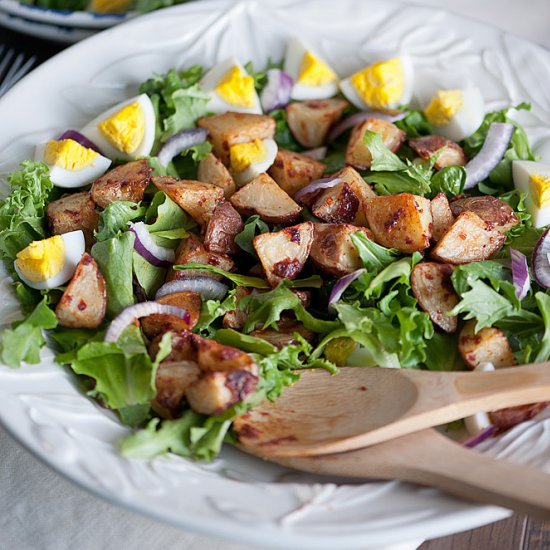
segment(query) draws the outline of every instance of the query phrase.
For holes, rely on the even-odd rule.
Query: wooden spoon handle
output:
[[[494,459],[488,456],[465,448],[433,430],[426,430],[370,447],[345,453],[307,457],[276,458],[275,462],[298,469],[315,473],[349,477],[363,477],[401,480],[431,486],[458,497],[487,504],[497,505],[544,519],[550,518],[550,475],[530,467]]]

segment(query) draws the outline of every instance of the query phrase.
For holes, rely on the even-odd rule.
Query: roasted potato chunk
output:
[[[236,191],[237,187],[229,171],[223,163],[211,153],[199,162],[197,179],[202,182],[209,183],[221,188],[224,193],[225,199],[229,199],[234,192]]]
[[[243,215],[247,216],[255,214],[259,215],[263,220],[269,223],[291,223],[299,218],[302,209],[271,177],[263,173],[237,191],[230,199],[232,205]]]
[[[366,212],[367,221],[377,243],[387,247],[393,247],[406,254],[416,251],[421,251],[429,247],[432,230],[432,218],[429,199],[406,193],[394,195],[373,197],[367,201]]]
[[[292,197],[300,190],[315,180],[319,179],[325,171],[325,165],[305,155],[283,149],[279,149],[275,161],[269,170],[269,174],[282,189]]]
[[[306,340],[310,342],[314,340],[314,333],[303,326],[303,324],[291,319],[281,320],[279,324],[279,330],[271,329],[260,329],[252,331],[250,335],[267,341],[279,349],[281,349],[289,345],[295,344],[299,343],[295,335],[297,333]]]
[[[445,195],[440,192],[431,201],[431,210],[433,223],[432,234],[432,241],[437,242],[446,230],[451,226],[454,221],[454,217],[450,207],[449,202]]]
[[[490,416],[492,423],[496,426],[499,431],[503,431],[509,429],[522,422],[530,420],[547,408],[550,403],[548,402],[541,402],[532,404],[514,407],[511,407],[491,412]]]
[[[166,362],[179,362],[184,361],[197,362],[198,353],[197,352],[196,335],[186,329],[178,332],[171,332],[171,342],[172,348],[170,354],[163,360]],[[148,349],[149,354],[152,359],[155,358],[159,350],[159,344],[164,334],[159,334],[152,339]]]
[[[93,201],[102,208],[115,201],[129,201],[138,203],[143,199],[144,193],[151,180],[152,169],[149,166],[147,160],[142,159],[119,166],[111,170],[96,180],[92,183],[91,194]]]
[[[96,205],[89,192],[82,192],[69,195],[48,204],[47,209],[47,214],[50,228],[53,234],[57,235],[79,230],[83,231],[87,245],[89,246],[94,242],[93,233],[97,227],[99,218],[99,214],[96,210]]]
[[[453,271],[453,267],[447,264],[440,264],[432,262],[421,262],[414,267],[411,274],[411,284],[413,293],[422,309],[427,312],[431,320],[445,332],[452,333],[457,331],[458,321],[456,316],[449,316],[448,313],[459,303],[459,298],[454,289],[451,280],[451,276]]]
[[[202,226],[206,226],[212,216],[217,205],[224,200],[224,194],[221,188],[212,184],[189,180],[178,180],[168,176],[152,178],[153,183],[159,190],[163,192],[193,218],[196,222]]]
[[[105,281],[94,259],[85,252],[76,268],[74,275],[56,307],[55,313],[60,325],[65,327],[94,329],[99,327],[105,318],[107,298]]]
[[[223,326],[226,328],[230,328],[239,331],[241,331],[245,325],[247,318],[247,312],[237,307],[235,310],[228,311],[224,316],[223,321]],[[238,287],[235,293],[237,304],[243,298],[251,294],[252,289],[245,287]]]
[[[332,125],[339,120],[348,104],[344,99],[327,99],[325,100],[316,100],[290,103],[286,108],[288,126],[296,140],[305,148],[313,148],[318,147],[323,144]]]
[[[394,153],[400,148],[404,141],[406,136],[405,132],[392,123],[374,118],[370,118],[359,123],[353,128],[347,148],[345,158],[345,163],[358,169],[363,170],[370,168],[372,157],[370,151],[363,140],[366,130],[380,133],[384,144]]]
[[[489,259],[493,254],[501,248],[505,241],[505,235],[494,229],[490,229],[487,223],[476,214],[470,211],[463,211],[442,236],[437,244],[431,252],[431,257],[441,262],[453,264],[462,264]]]
[[[474,332],[476,321],[472,320],[466,323],[460,333],[458,348],[461,356],[465,364],[472,370],[481,365],[488,362],[492,363],[495,368],[499,368],[517,365],[516,360],[507,338],[501,330],[493,327],[487,327],[482,329],[476,333]]]
[[[229,166],[230,157],[229,156],[230,147],[238,143],[244,143],[249,142],[255,139],[264,139],[273,138],[275,133],[275,120],[269,116],[265,115],[231,112],[220,114],[199,119],[198,126],[209,130],[209,138],[213,148],[213,153],[227,166]]]
[[[467,163],[467,158],[462,148],[456,143],[449,139],[439,135],[429,135],[415,138],[409,140],[409,145],[413,151],[423,159],[428,159],[435,155],[444,149],[438,157],[434,165],[437,170],[441,169],[445,167],[453,165],[463,166]]]
[[[209,252],[224,254],[234,254],[239,251],[239,247],[234,243],[235,236],[243,230],[244,226],[240,215],[229,202],[224,202],[217,206],[208,224],[204,238],[204,247]]]
[[[317,268],[324,273],[338,278],[342,276],[353,272],[361,267],[361,263],[358,252],[351,239],[351,234],[361,231],[369,238],[373,237],[368,229],[348,224],[330,224],[314,223],[314,237],[310,253],[310,257]]]
[[[258,372],[258,368],[249,354],[234,347],[223,345],[213,340],[202,338],[197,338],[198,358],[198,363],[201,370],[205,372],[218,371],[228,371],[236,369],[248,370],[256,375]]]
[[[473,212],[486,222],[488,229],[493,229],[501,233],[505,233],[511,229],[519,223],[519,219],[513,209],[504,201],[493,196],[485,195],[486,196],[461,198],[451,202],[450,207],[454,216],[459,216],[462,212],[467,211]]]
[[[309,255],[313,239],[313,223],[307,222],[295,226],[289,227],[277,232],[260,234],[254,238],[253,245],[262,264],[267,281],[273,287],[277,286],[284,278],[293,279],[301,272]]]
[[[168,331],[177,332],[184,330],[192,330],[197,323],[200,315],[202,304],[200,294],[193,292],[177,292],[157,299],[156,301],[162,304],[172,305],[186,310],[189,314],[190,318],[188,322],[174,315],[158,314],[150,315],[141,319],[141,327],[146,336],[151,339],[158,335]]]

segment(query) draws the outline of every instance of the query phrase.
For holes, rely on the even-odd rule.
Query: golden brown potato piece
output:
[[[152,169],[149,166],[147,160],[142,159],[119,166],[111,170],[96,180],[92,183],[91,194],[92,198],[96,204],[103,208],[109,204],[116,201],[129,201],[138,203],[143,199],[144,193],[151,180]]]
[[[315,148],[321,146],[324,142],[332,125],[339,120],[348,104],[344,99],[327,99],[325,100],[316,100],[290,103],[286,108],[288,126],[296,140],[305,148]]]
[[[275,161],[269,170],[269,174],[282,189],[292,197],[300,190],[315,180],[320,179],[326,169],[324,164],[305,155],[283,149],[279,149]]]
[[[467,158],[462,148],[456,143],[449,139],[439,135],[429,135],[415,138],[409,140],[409,145],[413,151],[423,159],[429,159],[444,148],[434,165],[437,170],[441,169],[445,167],[453,165],[463,166],[467,163]]]
[[[449,316],[448,313],[459,303],[459,298],[454,289],[451,280],[451,276],[453,271],[453,267],[447,264],[440,264],[433,262],[421,262],[414,267],[411,274],[411,284],[413,293],[418,301],[421,308],[428,313],[430,318],[435,324],[448,333],[454,333],[457,329],[458,321],[456,316]]]
[[[486,327],[475,333],[474,330],[476,323],[475,319],[466,323],[460,333],[458,348],[464,362],[472,370],[481,365],[488,362],[492,363],[495,368],[499,368],[517,365],[516,360],[507,338],[501,330],[493,327]]]
[[[177,362],[186,361],[197,362],[197,352],[196,335],[186,329],[181,331],[175,332],[171,331],[171,353],[163,360],[166,362]],[[149,354],[152,359],[155,358],[159,350],[159,344],[164,334],[159,334],[152,339],[148,349]]]
[[[95,204],[89,192],[82,192],[69,195],[55,201],[50,202],[47,207],[47,212],[50,229],[54,235],[62,234],[78,230],[82,230],[88,247],[94,242],[93,231],[97,228],[99,217]]]
[[[241,188],[232,196],[230,200],[233,206],[243,215],[247,216],[255,214],[259,215],[263,220],[269,223],[291,223],[295,221],[299,218],[302,208],[269,176],[265,173],[263,173]]]
[[[355,271],[361,267],[361,263],[358,252],[351,239],[352,234],[361,231],[369,238],[373,237],[368,229],[348,224],[330,224],[314,223],[314,237],[310,253],[310,257],[317,268],[322,272],[337,278]]]
[[[372,157],[370,151],[364,142],[363,138],[367,130],[380,133],[384,144],[394,153],[400,148],[404,141],[406,136],[405,132],[392,123],[374,118],[370,118],[359,123],[353,128],[347,148],[345,158],[345,162],[349,165],[361,170],[365,170],[370,168]]]
[[[253,243],[257,254],[262,264],[267,281],[273,287],[277,286],[284,278],[293,279],[301,272],[309,255],[313,239],[313,223],[306,222],[275,232],[262,234],[255,237]]]
[[[254,362],[249,354],[234,347],[223,345],[213,340],[197,337],[198,357],[198,363],[201,371],[205,372],[218,371],[228,371],[237,369],[244,370],[248,370],[254,374],[258,374],[258,367]]]
[[[181,180],[168,176],[152,178],[153,183],[159,190],[163,192],[193,218],[196,222],[202,226],[206,226],[212,215],[217,205],[224,200],[224,191],[219,187],[212,184],[190,180]]]
[[[85,328],[94,329],[100,326],[105,317],[107,299],[105,281],[94,259],[89,254],[84,253],[69,284],[57,305],[55,312],[60,326],[74,328]]]
[[[548,402],[539,403],[507,408],[492,412],[490,414],[491,421],[496,426],[499,431],[503,431],[509,429],[522,422],[530,420],[547,408],[550,403]]]
[[[141,327],[146,336],[151,339],[158,335],[168,331],[175,332],[186,330],[192,330],[197,323],[200,315],[202,304],[200,294],[193,292],[177,292],[157,299],[156,301],[162,304],[172,305],[186,310],[189,314],[190,318],[188,322],[174,315],[158,314],[148,316],[141,319]]]
[[[156,394],[151,404],[153,409],[163,418],[170,419],[176,418],[180,415],[185,397],[185,393],[191,384],[199,378],[200,374],[200,370],[197,364],[191,361],[179,361],[175,362],[163,361],[159,366],[156,373],[155,383],[156,387]]]
[[[237,307],[235,310],[228,311],[224,316],[223,321],[223,326],[226,328],[230,328],[239,331],[243,329],[247,319],[247,312]],[[252,289],[247,287],[238,287],[235,293],[237,304],[243,298],[251,294]]]
[[[429,199],[406,193],[387,196],[378,196],[368,200],[366,213],[367,221],[377,243],[387,247],[392,247],[406,254],[416,251],[421,251],[429,247],[432,230],[432,218]]]
[[[279,330],[271,329],[260,329],[252,331],[250,335],[267,341],[279,349],[281,349],[289,345],[296,344],[299,342],[295,336],[296,332],[307,341],[311,342],[314,338],[314,333],[303,326],[303,324],[291,319],[282,319],[279,323]]]
[[[506,236],[495,229],[490,229],[487,223],[476,214],[470,211],[463,211],[441,237],[431,253],[431,257],[441,262],[453,264],[462,264],[489,259],[492,255],[502,247],[505,241]]]
[[[229,155],[230,147],[238,143],[244,143],[249,142],[255,139],[264,139],[273,138],[275,133],[275,120],[267,115],[250,114],[244,113],[229,112],[202,118],[198,122],[198,126],[209,130],[209,139],[212,144],[214,155],[222,161],[227,166],[229,166]]]
[[[519,219],[513,209],[505,202],[493,196],[485,195],[486,196],[461,198],[451,202],[450,207],[454,216],[458,216],[461,212],[468,211],[473,212],[486,222],[489,229],[494,229],[504,234],[519,223]]]
[[[431,210],[433,223],[432,234],[432,241],[437,242],[446,230],[451,226],[455,219],[451,210],[448,200],[444,194],[440,192],[431,200]]]
[[[209,252],[224,254],[234,254],[239,251],[239,247],[234,242],[235,236],[243,230],[244,226],[240,215],[229,202],[224,202],[217,206],[208,224],[204,238],[204,247]]]
[[[237,187],[229,171],[223,163],[211,153],[199,162],[197,179],[202,182],[209,183],[221,188],[224,193],[225,199],[229,199],[234,192],[236,191]]]

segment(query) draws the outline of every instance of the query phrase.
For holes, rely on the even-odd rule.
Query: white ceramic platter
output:
[[[412,56],[418,82],[441,79],[449,73],[481,88],[490,108],[532,100],[533,112],[520,115],[536,148],[543,157],[550,160],[550,53],[536,46],[483,25],[430,9],[403,6],[387,0],[242,0],[203,0],[136,19],[78,44],[36,69],[0,101],[0,180],[4,178],[22,159],[31,158],[34,145],[71,127],[79,127],[107,107],[135,93],[139,83],[153,73],[200,63],[208,66],[233,54],[262,68],[268,58],[280,59],[289,36],[298,35],[315,46],[343,76],[362,66],[374,50],[404,50]],[[41,365],[12,370],[0,366],[0,420],[27,447],[56,470],[91,491],[110,500],[184,528],[255,545],[283,549],[347,550],[372,548],[408,540],[420,540],[471,528],[505,517],[508,512],[494,507],[474,506],[430,490],[393,482],[339,484],[337,480],[308,476],[263,463],[229,448],[211,464],[194,463],[174,456],[145,461],[127,460],[117,453],[117,441],[126,432],[112,416],[79,393],[67,372],[53,364],[51,354],[45,351]],[[482,450],[504,458],[550,470],[550,413],[481,446]],[[0,285],[0,317],[6,324],[17,317],[17,305],[9,291],[9,282],[5,276]]]

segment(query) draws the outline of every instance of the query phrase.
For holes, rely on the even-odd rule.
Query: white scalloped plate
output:
[[[439,11],[378,0],[268,0],[258,1],[206,0],[151,14],[105,32],[72,47],[35,70],[0,101],[0,180],[17,165],[20,160],[31,158],[34,144],[69,127],[78,127],[106,107],[135,92],[138,84],[153,73],[197,63],[210,65],[232,54],[261,66],[270,58],[280,59],[288,37],[297,34],[316,46],[342,75],[360,67],[373,49],[402,49],[411,54],[419,81],[450,71],[481,87],[490,108],[531,99],[534,111],[520,114],[538,153],[549,160],[550,153],[550,53],[537,46],[483,25]],[[430,538],[471,528],[505,517],[508,512],[499,508],[476,506],[444,496],[436,491],[393,482],[353,483],[303,475],[264,463],[228,447],[213,464],[198,464],[173,456],[146,461],[128,460],[117,454],[117,442],[126,430],[112,416],[78,392],[68,372],[52,363],[52,353],[44,352],[42,364],[15,370],[0,367],[0,420],[26,446],[49,465],[87,489],[107,499],[187,529],[265,547],[284,549],[348,550],[372,548],[404,541]],[[550,413],[480,446],[482,450],[504,458],[550,470]],[[9,282],[4,275],[0,289],[0,316],[6,324],[18,316],[17,304],[9,292]]]

